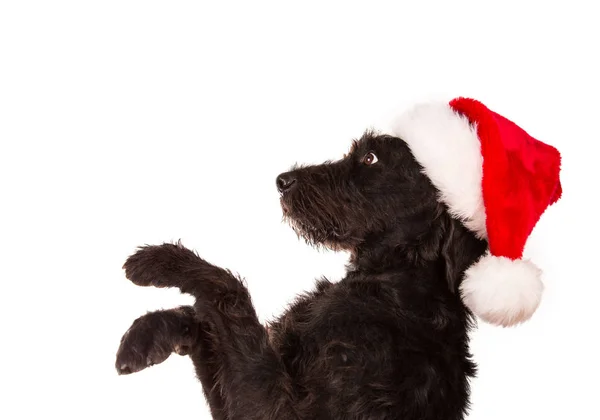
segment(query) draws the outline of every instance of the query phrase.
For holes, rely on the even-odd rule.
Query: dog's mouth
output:
[[[284,197],[282,194],[280,198],[280,203],[283,213],[284,217],[286,217],[290,211],[290,208],[286,201],[285,202]]]

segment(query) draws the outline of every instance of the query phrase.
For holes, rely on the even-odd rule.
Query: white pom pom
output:
[[[460,287],[461,294],[464,304],[476,315],[488,323],[505,327],[519,324],[528,320],[539,306],[544,288],[541,278],[541,270],[531,262],[524,260],[512,260],[508,258],[486,255],[468,269]]]

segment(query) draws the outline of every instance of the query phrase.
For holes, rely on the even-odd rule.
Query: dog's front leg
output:
[[[180,244],[164,244],[159,246],[147,246],[141,248],[127,260],[124,266],[127,278],[139,286],[176,287],[196,298],[195,309],[202,322],[207,324],[210,344],[220,357],[205,362],[201,356],[193,357],[197,370],[201,373],[204,363],[218,363],[218,367],[211,366],[209,370],[214,372],[214,385],[223,396],[224,410],[230,420],[239,419],[299,419],[293,408],[293,398],[290,379],[279,356],[270,345],[265,328],[260,324],[247,289],[242,282],[228,271],[210,264]]]
[[[195,310],[188,305],[173,309],[150,312],[136,319],[122,337],[116,357],[116,368],[119,374],[131,374],[142,370],[150,366],[161,363],[167,359],[173,352],[182,355],[189,354],[196,345],[200,331],[200,325],[195,318]]]
[[[202,385],[203,391],[215,420],[229,420],[224,410],[224,402],[219,388],[215,386],[215,377],[220,367],[221,353],[218,348],[212,329],[205,323],[199,321],[194,308],[190,306],[183,306],[173,309],[150,312],[136,319],[122,337],[116,356],[116,368],[119,374],[131,374],[164,361],[173,353],[190,356],[196,369],[197,376]]]

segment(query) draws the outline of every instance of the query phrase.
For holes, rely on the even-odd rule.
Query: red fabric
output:
[[[456,111],[466,116],[472,124],[477,124],[477,132],[480,140],[483,159],[483,169],[482,190],[486,216],[486,225],[490,250],[493,255],[516,259],[521,258],[527,239],[546,208],[560,198],[562,191],[559,177],[561,156],[558,150],[532,137],[513,122],[494,112],[478,101],[467,98],[458,98],[450,101],[450,106]]]

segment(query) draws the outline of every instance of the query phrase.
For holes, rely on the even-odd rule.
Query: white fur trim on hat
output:
[[[488,323],[503,326],[513,326],[528,320],[539,306],[544,288],[541,278],[541,270],[528,260],[513,260],[488,254],[466,270],[464,278],[460,286],[460,290],[463,302],[473,313]]]
[[[447,205],[451,214],[463,222],[465,226],[482,239],[487,238],[485,219],[485,209],[482,194],[482,164],[481,145],[475,126],[471,125],[468,119],[454,111],[448,103],[427,103],[415,106],[393,121],[391,126],[392,134],[404,140],[410,148],[416,160],[421,164],[425,173],[440,193],[440,200]]]

